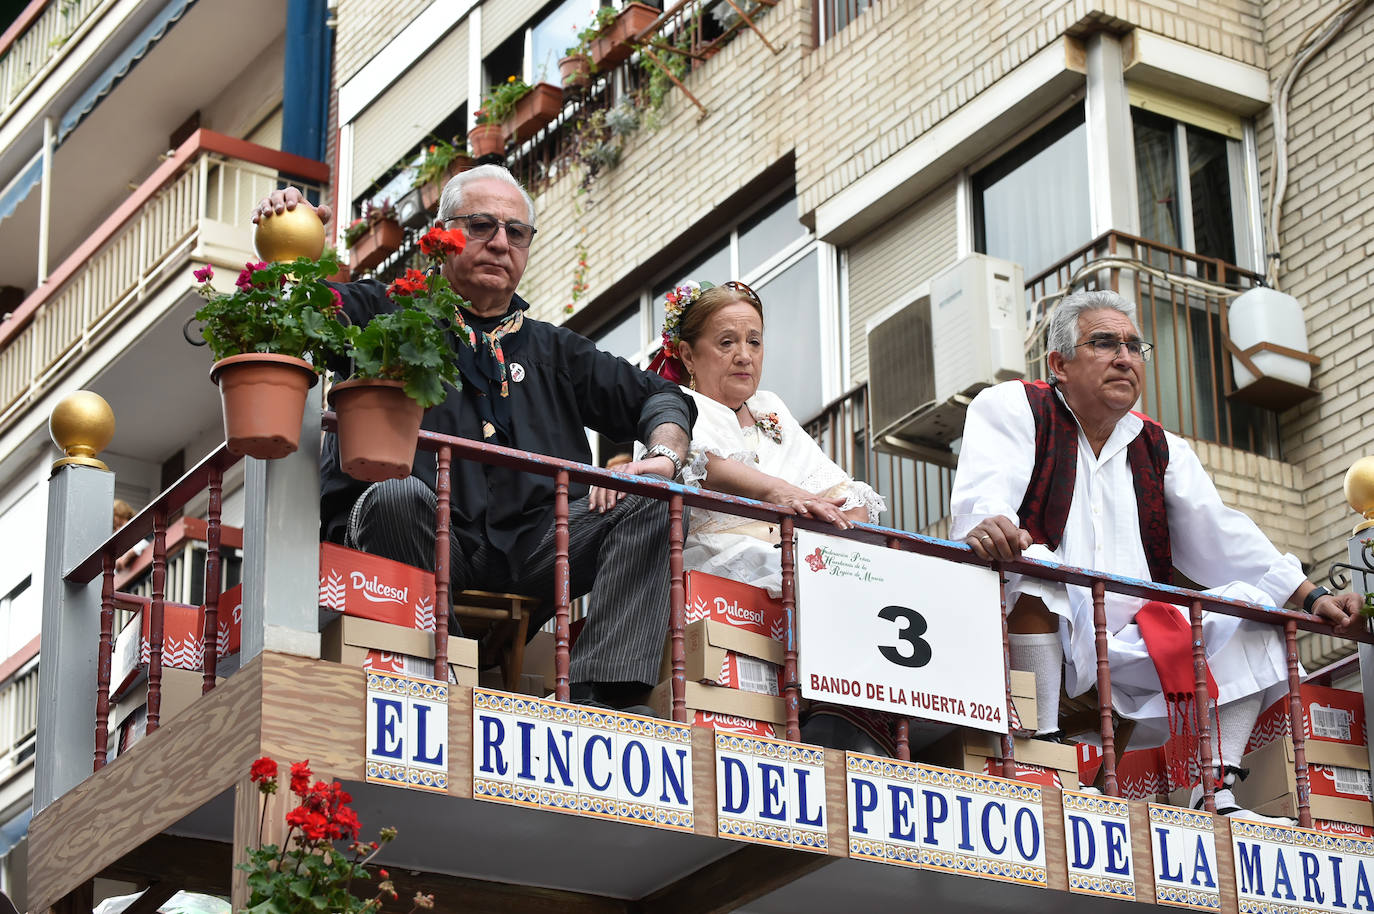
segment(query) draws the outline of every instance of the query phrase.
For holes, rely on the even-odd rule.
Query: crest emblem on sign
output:
[[[824,570],[826,566],[819,547],[810,555],[806,556],[806,561],[813,572],[818,572]]]

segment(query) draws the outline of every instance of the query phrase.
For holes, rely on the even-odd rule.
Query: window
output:
[[[973,177],[974,246],[976,251],[1021,264],[1027,281],[1092,239],[1091,231],[1086,134],[1083,105],[1079,104]]]
[[[732,225],[719,237],[709,242],[682,265],[668,270],[641,292],[639,304],[630,306],[589,335],[600,347],[644,366],[659,345],[666,291],[688,278],[718,284],[730,278],[741,278],[759,293],[765,313],[765,360],[762,387],[779,395],[800,422],[818,413],[828,398],[838,394],[825,367],[829,354],[827,336],[834,337],[839,324],[827,269],[832,249],[816,241],[796,216],[795,194],[788,191]],[[630,333],[637,342],[630,347]]]
[[[558,69],[558,62],[565,54],[567,48],[576,44],[576,33],[589,24],[602,4],[599,0],[564,0],[551,9],[528,30],[527,65],[524,74],[526,81],[532,84],[539,81],[546,81],[561,85]]]
[[[1243,242],[1238,243],[1237,226],[1245,222],[1234,217],[1235,203],[1230,159],[1240,153],[1240,144],[1221,135],[1136,108],[1132,112],[1141,236],[1164,244],[1234,264]]]

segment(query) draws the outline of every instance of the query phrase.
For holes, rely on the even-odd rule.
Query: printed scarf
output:
[[[484,440],[500,435],[500,443],[509,443],[511,439],[509,384],[506,359],[502,346],[502,338],[520,331],[523,325],[524,309],[517,306],[489,331],[476,330],[465,321],[460,310],[453,331],[467,340],[468,345],[455,347],[460,371],[464,378],[477,392],[476,402]]]

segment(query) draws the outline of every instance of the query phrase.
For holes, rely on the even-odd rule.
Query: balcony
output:
[[[719,759],[728,747],[708,729],[691,730],[689,833],[483,800],[475,777],[486,762],[484,692],[460,685],[449,686],[447,782],[442,792],[427,794],[366,782],[364,672],[318,659],[317,447],[335,417],[321,412],[318,387],[305,414],[300,451],[280,461],[246,461],[242,646],[238,670],[217,685],[213,639],[206,639],[204,690],[175,720],[159,721],[167,518],[208,489],[207,566],[219,560],[220,494],[225,476],[239,461],[220,447],[120,530],[90,550],[72,542],[108,512],[112,483],[96,469],[66,467],[53,480],[49,566],[70,569],[44,604],[46,702],[32,844],[30,889],[34,910],[89,908],[83,886],[96,875],[230,894],[241,908],[246,886],[232,879],[230,865],[257,834],[257,790],[245,777],[250,760],[265,754],[280,760],[310,759],[317,776],[345,780],[367,829],[394,823],[402,835],[377,861],[390,868],[400,892],[437,892],[443,908],[505,910],[541,903],[556,909],[601,912],[890,910],[920,896],[940,910],[1103,910],[1108,903],[1069,891],[1074,854],[1065,851],[1064,798],[1058,787],[1024,787],[1025,822],[1035,825],[1035,887],[980,879],[925,858],[919,867],[876,862],[853,837],[855,756],[828,749],[815,758],[828,797],[820,852],[726,839]],[[834,544],[916,554],[943,567],[983,565],[961,544],[868,524],[842,533],[774,506],[423,431],[418,447],[437,453],[441,481],[455,459],[493,463],[553,477],[558,485],[589,482],[668,501],[672,512],[709,507],[782,526],[786,734],[798,738],[797,581],[803,567],[790,547],[793,530],[831,534]],[[151,534],[154,572],[147,686],[149,734],[110,762],[106,749],[116,557]],[[1049,563],[1021,560],[992,568],[1090,587],[1099,606],[1107,591],[1161,599],[1190,608],[1195,658],[1203,653],[1201,621],[1203,609],[1274,624],[1286,634],[1290,691],[1298,691],[1296,632],[1333,632],[1309,616]],[[679,561],[672,573],[670,643],[673,718],[685,721],[684,575]],[[555,696],[568,699],[569,561],[555,563]],[[1139,901],[1156,901],[1149,860],[1152,823],[1143,804],[1131,801],[1127,826],[1138,861],[1130,890]],[[1250,834],[1227,820],[1203,818],[1216,837],[1217,907],[1233,906],[1237,883],[1231,840]],[[1120,792],[1110,714],[1101,714],[1105,793]],[[901,719],[896,734],[896,766],[918,755],[918,726]],[[1005,735],[988,764],[993,773],[1014,773],[1019,742]],[[1374,847],[1327,836],[1336,852],[1374,868]],[[1301,722],[1294,729],[1301,817],[1308,817]],[[1105,658],[1105,621],[1099,621],[1099,694],[1110,695],[1111,671]],[[435,623],[450,586],[442,564],[435,583]],[[999,658],[995,676],[1008,718],[1014,708]],[[106,670],[93,684],[65,671],[81,668]],[[437,506],[436,529],[449,529],[445,498]],[[682,527],[673,525],[668,554],[682,547]],[[1367,663],[1374,634],[1356,634]],[[555,530],[567,528],[567,502],[555,514]],[[220,601],[211,587],[204,610],[209,617]],[[832,440],[849,442],[852,429],[835,427]],[[445,656],[448,638],[434,640],[435,655]],[[217,583],[220,572],[208,566],[203,580]]]
[[[1031,328],[1028,333],[1027,364],[1033,377],[1045,376],[1044,331],[1050,305],[1069,290],[1110,288],[1136,303],[1141,335],[1155,344],[1152,360],[1146,364],[1141,410],[1178,435],[1278,458],[1278,426],[1276,413],[1229,398],[1233,388],[1226,308],[1231,299],[1262,281],[1262,276],[1213,258],[1208,258],[1120,232],[1108,232],[1026,282],[1027,297],[1031,305]]]
[[[92,360],[92,353],[106,350],[116,333],[126,334],[131,324],[147,327],[159,317],[180,310],[182,322],[194,310],[190,266],[196,260],[239,270],[250,257],[248,215],[256,202],[286,179],[317,190],[330,174],[325,165],[200,129],[169,157],[0,326],[0,433],[6,432],[15,421],[80,366],[87,377],[132,354],[176,365],[175,355],[187,349],[184,342],[175,342],[180,326],[168,328],[147,353],[140,350],[137,340],[121,340],[132,349]],[[146,396],[135,371],[125,396]]]
[[[33,0],[0,38],[0,123],[4,122],[33,89],[54,67],[78,31],[84,30],[93,12],[103,5],[103,0],[74,0],[60,3],[49,0]]]

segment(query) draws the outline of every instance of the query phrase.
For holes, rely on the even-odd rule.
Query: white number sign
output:
[[[796,576],[799,676],[804,697],[1004,733],[1008,731],[998,577],[992,570],[801,531],[796,536]]]

